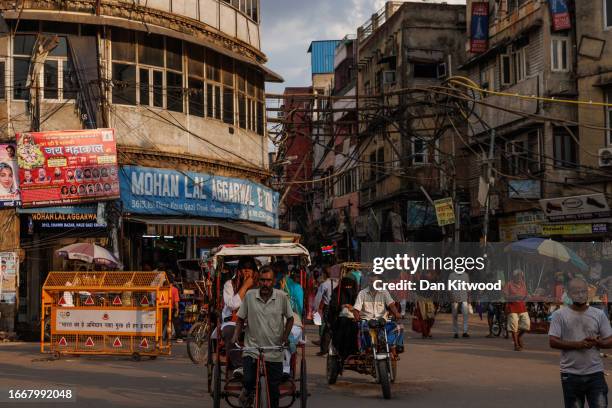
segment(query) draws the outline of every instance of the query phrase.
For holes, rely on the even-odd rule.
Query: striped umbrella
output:
[[[588,271],[589,269],[588,265],[573,251],[562,244],[551,239],[535,238],[529,238],[512,243],[505,248],[505,251],[522,255],[529,255],[548,258],[571,265],[583,271]]]
[[[75,243],[62,248],[56,251],[56,254],[61,257],[71,260],[77,260],[92,264],[103,265],[112,268],[120,269],[122,266],[121,262],[108,250],[100,246],[89,243]]]

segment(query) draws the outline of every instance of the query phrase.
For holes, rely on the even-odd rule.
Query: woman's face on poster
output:
[[[13,173],[10,167],[6,166],[2,166],[1,168],[0,166],[0,185],[6,189],[8,189],[12,188],[13,184]]]

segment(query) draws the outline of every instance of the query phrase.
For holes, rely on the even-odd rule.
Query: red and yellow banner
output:
[[[22,203],[24,207],[31,207],[81,203],[118,199],[120,194],[115,133],[113,129],[95,129],[90,130],[17,133],[17,155]]]

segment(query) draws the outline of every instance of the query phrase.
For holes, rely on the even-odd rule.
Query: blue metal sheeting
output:
[[[324,41],[313,41],[308,49],[308,53],[311,53],[311,66],[312,74],[325,74],[334,72],[334,59],[336,46],[340,43],[340,40],[326,40]]]

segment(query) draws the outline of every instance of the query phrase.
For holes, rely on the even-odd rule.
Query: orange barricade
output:
[[[143,356],[169,355],[171,351],[170,335],[172,318],[171,288],[165,272],[50,272],[44,284],[42,292],[41,352],[50,351],[57,359],[63,354],[79,355],[86,354],[131,355],[133,359],[138,360]],[[168,335],[163,336],[165,330]]]

